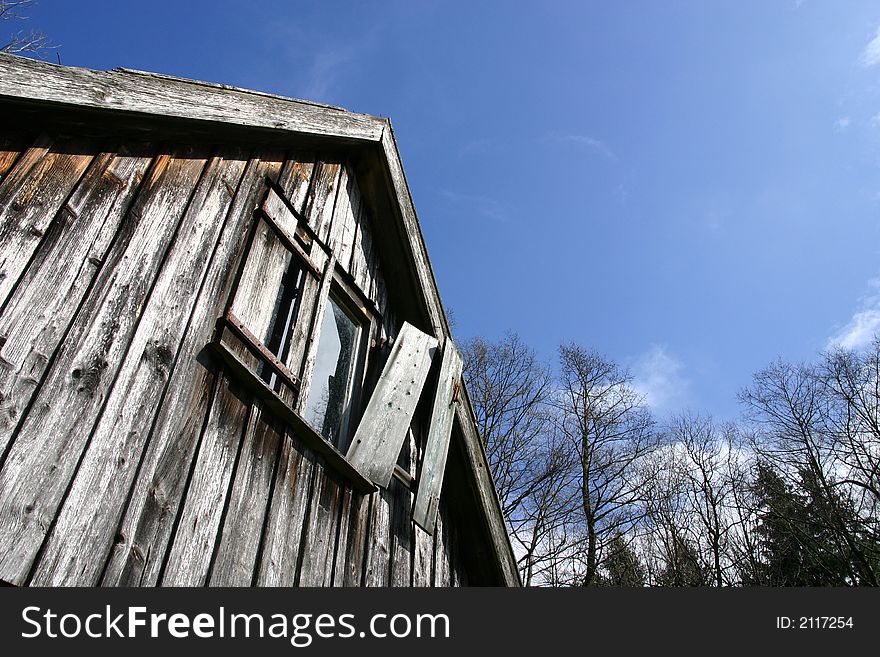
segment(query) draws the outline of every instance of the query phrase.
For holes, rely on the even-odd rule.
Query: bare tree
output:
[[[20,30],[11,35],[5,43],[0,46],[0,52],[13,54],[34,53],[42,53],[57,48],[41,30],[32,29],[32,30]],[[27,12],[35,5],[34,0],[0,0],[0,21],[7,20],[28,20]]]
[[[846,398],[856,392],[846,386],[847,372],[855,362],[839,354],[827,357],[824,366],[815,367],[777,362],[755,375],[752,387],[742,392],[741,397],[758,429],[755,445],[756,453],[807,500],[811,531],[795,537],[816,563],[833,572],[842,554],[848,582],[878,585],[878,561],[876,535],[871,542],[864,539],[872,534],[869,523],[876,522],[853,495],[853,490],[869,490],[871,467],[861,451],[865,444],[855,416],[859,411]]]
[[[554,398],[557,426],[577,456],[579,497],[583,526],[583,550],[576,558],[578,583],[585,586],[596,584],[608,547],[615,536],[627,534],[643,515],[644,492],[639,476],[639,464],[657,445],[651,416],[632,387],[630,376],[617,365],[598,354],[574,344],[560,346],[560,364],[559,387]]]
[[[573,495],[571,485],[573,460],[565,445],[561,445],[548,418],[547,401],[552,381],[551,372],[515,334],[509,333],[496,343],[479,337],[463,343],[464,371],[475,412],[478,430],[484,442],[488,461],[518,559],[523,580],[526,585],[552,582],[559,554],[572,549],[575,517],[571,512]]]

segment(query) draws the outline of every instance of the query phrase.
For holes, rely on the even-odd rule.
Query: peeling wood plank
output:
[[[388,486],[394,466],[406,436],[431,364],[437,343],[436,339],[420,331],[408,323],[404,323],[372,396],[367,405],[350,447],[347,457],[353,466],[365,476],[381,486]]]
[[[264,544],[262,558],[257,574],[256,585],[261,586],[293,586],[296,581],[301,542],[315,464],[315,454],[301,447],[289,431],[284,442],[263,540]]]
[[[303,538],[301,564],[298,581],[299,586],[328,586],[332,584],[332,573],[334,552],[344,487],[324,469],[322,461],[318,460],[311,503],[305,525]]]
[[[205,279],[200,300],[193,314],[177,361],[191,365],[175,368],[126,510],[117,532],[121,540],[115,544],[102,580],[102,585],[156,585],[175,519],[182,501],[186,479],[209,407],[215,385],[217,368],[203,350],[214,333],[214,321],[222,312],[230,293],[243,251],[257,196],[266,176],[278,176],[282,160],[265,153],[248,163]]]
[[[69,200],[60,220],[53,227],[0,316],[0,405],[0,454],[4,450],[36,388],[46,372],[52,356],[76,315],[76,311],[100,268],[128,207],[152,158],[120,154],[105,153],[98,156]]]
[[[192,196],[149,298],[134,336],[96,424],[70,490],[56,520],[31,581],[37,586],[94,585],[100,575],[147,440],[149,432],[175,365],[186,327],[199,297],[208,265],[232,201],[228,188],[237,189],[246,164],[246,159],[214,157],[208,164]]]
[[[88,437],[80,428],[92,426],[123,359],[166,251],[205,163],[201,158],[159,156],[139,196],[139,201],[129,213],[126,233],[120,237],[82,307],[18,434],[0,473],[0,544],[14,547],[0,554],[0,578],[13,583],[22,584],[28,573],[72,478]]]
[[[246,423],[255,421],[255,413],[249,396],[238,388],[235,382],[223,375],[218,387],[199,446],[191,479],[187,487],[185,501],[161,579],[162,586],[202,586],[206,584],[210,562],[218,535],[221,520]]]
[[[65,200],[76,185],[92,160],[95,146],[85,142],[72,142],[61,147],[52,147],[29,172],[27,178],[15,193],[5,198],[0,208],[0,307],[5,303],[50,226],[59,214]],[[15,171],[9,175],[9,182],[14,183]]]
[[[461,380],[463,361],[450,338],[445,345],[436,391],[434,396],[425,453],[422,463],[417,494],[412,519],[429,533],[433,532],[445,470],[455,411],[454,393]]]
[[[28,59],[0,54],[0,95],[31,100],[158,116],[289,131],[312,135],[334,136],[363,141],[378,141],[387,122],[381,119],[305,102],[198,82],[127,71],[96,71],[82,68],[64,67]]]
[[[267,513],[272,482],[284,432],[271,417],[256,407],[253,420],[246,431],[218,546],[216,551],[209,581],[210,586],[250,586],[254,576]]]

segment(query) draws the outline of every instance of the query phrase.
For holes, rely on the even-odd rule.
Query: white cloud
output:
[[[834,126],[835,131],[839,131],[838,132],[846,130],[849,126],[851,122],[850,117],[846,116],[840,118],[835,121]]]
[[[880,113],[879,113],[875,115],[869,120],[869,125],[872,127],[876,128],[880,127]]]
[[[862,66],[867,67],[871,67],[879,63],[880,63],[880,28],[878,28],[876,34],[866,46],[859,59]]]
[[[561,143],[569,143],[585,147],[613,161],[617,161],[618,159],[615,153],[602,141],[589,135],[568,133],[552,133],[546,138],[550,141]]]
[[[880,277],[868,281],[869,291],[860,301],[860,308],[852,316],[846,325],[839,329],[827,340],[826,349],[838,348],[859,350],[869,345],[875,334],[880,332]]]
[[[679,360],[669,353],[664,346],[655,344],[637,359],[633,368],[633,387],[645,399],[645,403],[656,411],[675,411],[685,405],[689,397],[690,382],[683,374],[684,365]]]

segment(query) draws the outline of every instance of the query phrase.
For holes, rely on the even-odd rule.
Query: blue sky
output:
[[[733,420],[739,412],[735,393],[772,359],[809,360],[834,341],[858,348],[880,324],[880,3],[803,0],[712,2],[287,2],[40,0],[29,21],[59,43],[63,64],[103,69],[122,66],[202,79],[319,101],[391,118],[444,301],[453,311],[458,335],[497,337],[510,328],[550,360],[561,340],[596,348],[629,367],[658,415],[689,407]]]

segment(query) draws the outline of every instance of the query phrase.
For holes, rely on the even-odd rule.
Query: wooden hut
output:
[[[453,345],[389,121],[336,108],[224,86],[129,70],[91,71],[0,55],[0,581],[14,585],[444,586],[518,584],[516,566],[461,375],[461,358]]]

